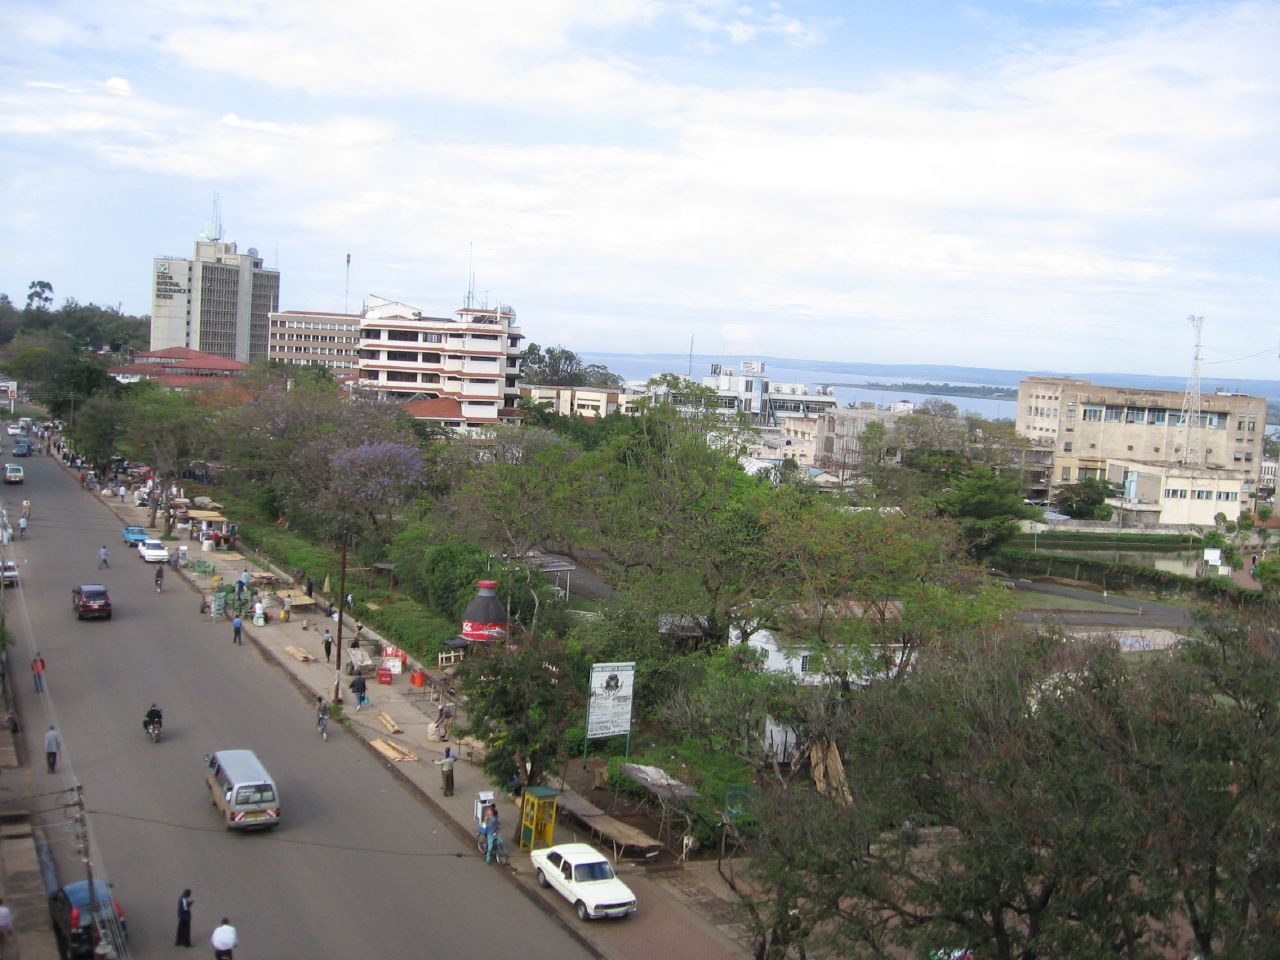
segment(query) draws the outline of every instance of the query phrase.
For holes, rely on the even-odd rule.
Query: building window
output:
[[[1156,409],[1150,411],[1149,423],[1156,425],[1164,425],[1166,418],[1166,411],[1163,409]]]
[[[400,342],[418,342],[418,335],[416,331],[389,330],[387,338],[388,340]]]
[[[1213,491],[1205,490],[1196,490],[1194,493],[1194,499],[1201,501],[1213,499],[1214,493]]]
[[[1104,411],[1104,422],[1120,422],[1122,417],[1123,412],[1122,408],[1107,406]]]
[[[1233,502],[1238,501],[1238,493],[1229,491],[1218,491],[1215,498],[1219,501],[1224,501]]]
[[[812,665],[812,655],[806,654],[801,656],[800,661],[800,671],[803,675],[811,672]]]
[[[1063,452],[1068,453],[1072,452],[1072,441],[1065,441],[1063,444]]]
[[[1070,482],[1071,478],[1071,467],[1063,467],[1061,471],[1061,482]]]
[[[1103,408],[1096,406],[1085,406],[1082,418],[1084,422],[1101,422],[1103,418]]]

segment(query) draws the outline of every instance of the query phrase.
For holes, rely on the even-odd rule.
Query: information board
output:
[[[592,665],[586,739],[625,735],[630,731],[634,684],[635,662],[619,663],[601,663]]]

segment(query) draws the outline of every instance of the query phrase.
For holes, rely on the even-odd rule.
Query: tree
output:
[[[1085,479],[1073,484],[1062,486],[1055,491],[1052,501],[1056,509],[1070,517],[1077,519],[1106,521],[1112,517],[1112,508],[1105,502],[1107,498],[1120,495],[1118,486],[1105,480],[1097,479]]]
[[[482,765],[494,782],[506,784],[514,772],[526,783],[535,784],[565,756],[565,733],[583,718],[589,665],[569,655],[559,637],[545,634],[521,638],[514,644],[495,642],[471,644],[457,675],[467,701],[465,735],[475,737],[486,745]]]
[[[26,304],[28,310],[41,311],[49,311],[53,301],[53,287],[48,281],[32,281],[29,286]]]
[[[957,478],[934,501],[940,514],[956,520],[960,525],[969,550],[976,557],[983,557],[995,551],[1004,542],[1012,538],[1018,532],[1018,520],[1035,518],[1041,515],[1040,510],[1025,503],[1020,488],[1015,480],[1001,476],[985,465],[975,465]]]
[[[616,387],[622,384],[621,378],[607,370],[603,365],[586,365],[575,352],[559,346],[544,349],[531,342],[521,356],[523,380],[531,383],[552,386],[573,386]]]

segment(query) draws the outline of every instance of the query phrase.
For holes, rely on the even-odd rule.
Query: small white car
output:
[[[166,563],[169,558],[169,551],[163,542],[155,539],[147,539],[139,543],[137,548],[140,556],[146,563]]]
[[[15,587],[20,586],[20,571],[15,561],[7,560],[0,564],[0,577],[6,587]]]
[[[10,436],[18,436],[24,434],[24,430],[20,424],[16,422],[9,422],[6,427],[7,434]]]
[[[573,904],[579,920],[586,920],[601,917],[626,917],[637,910],[636,897],[627,885],[617,877],[609,860],[592,846],[581,843],[568,843],[532,851],[530,856],[539,886],[552,888]]]

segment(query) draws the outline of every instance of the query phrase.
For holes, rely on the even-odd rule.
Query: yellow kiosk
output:
[[[529,786],[524,789],[521,804],[521,821],[519,839],[520,850],[531,850],[539,846],[552,846],[554,842],[554,830],[558,807],[559,791],[544,786]]]

